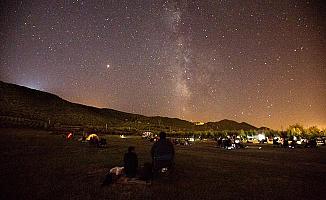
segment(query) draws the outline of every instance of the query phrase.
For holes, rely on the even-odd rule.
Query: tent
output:
[[[86,141],[95,140],[99,141],[99,137],[95,134],[89,134],[91,135],[87,136]]]
[[[70,132],[68,133],[67,134],[66,139],[72,139],[73,138],[73,134],[74,133]]]
[[[142,138],[149,138],[153,137],[153,133],[148,131],[147,132],[143,132],[142,134]]]

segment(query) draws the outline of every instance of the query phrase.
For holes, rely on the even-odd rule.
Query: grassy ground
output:
[[[0,199],[326,199],[325,185],[326,171],[326,148],[322,147],[317,149],[288,149],[274,148],[268,145],[263,145],[261,151],[255,145],[248,149],[234,150],[217,149],[212,142],[199,143],[189,147],[176,146],[176,169],[175,176],[171,179],[162,179],[154,181],[151,186],[141,185],[116,185],[100,187],[106,173],[112,166],[122,166],[122,157],[129,145],[135,146],[141,164],[150,160],[149,151],[152,144],[137,137],[122,139],[115,136],[106,136],[108,143],[108,148],[95,148],[77,141],[67,141],[62,135],[58,135],[44,131],[8,129],[0,129]]]

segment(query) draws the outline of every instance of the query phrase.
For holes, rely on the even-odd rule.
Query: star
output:
[[[45,2],[37,4],[28,1],[17,4],[10,0],[6,6],[5,19],[1,26],[1,51],[0,72],[2,81],[28,86],[35,85],[49,92],[54,93],[67,100],[92,106],[98,106],[147,115],[160,115],[196,121],[216,121],[226,118],[243,120],[256,126],[266,125],[277,130],[282,125],[300,121],[318,125],[325,124],[325,77],[324,79],[326,61],[323,57],[326,47],[324,38],[323,19],[324,8],[313,2],[285,1],[286,6],[273,1],[269,2],[244,1],[240,4],[234,1],[226,2],[200,1],[202,2],[182,1],[111,1],[98,0],[96,3],[79,1],[67,2],[59,2],[54,6]],[[283,113],[292,113],[295,109],[295,118]],[[96,102],[91,98],[96,97]]]

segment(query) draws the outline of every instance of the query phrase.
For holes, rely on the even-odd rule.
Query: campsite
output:
[[[63,134],[44,130],[0,128],[0,144],[1,158],[0,171],[1,175],[0,182],[1,191],[0,199],[323,199],[326,194],[324,182],[326,171],[326,149],[324,145],[314,149],[308,148],[298,148],[294,149],[276,148],[269,144],[249,144],[250,148],[234,150],[227,150],[216,147],[216,142],[211,140],[196,142],[189,146],[176,145],[176,162],[175,171],[172,177],[156,179],[150,185],[138,184],[113,184],[109,186],[100,186],[109,168],[122,165],[122,157],[129,145],[135,146],[140,165],[151,160],[149,153],[152,143],[137,136],[129,136],[123,139],[116,135],[98,135],[107,141],[106,147],[99,148],[78,141],[78,136],[68,140]]]
[[[299,1],[291,0],[234,1],[216,0],[127,0],[109,1],[105,0],[13,1],[1,1],[0,58],[0,200],[144,200],[184,200],[273,199],[277,200],[326,199],[326,16],[326,0]]]

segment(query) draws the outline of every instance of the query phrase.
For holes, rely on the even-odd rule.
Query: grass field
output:
[[[176,146],[176,167],[175,176],[171,179],[162,179],[156,180],[150,185],[135,184],[131,185],[116,184],[111,186],[101,187],[102,182],[107,171],[112,167],[122,165],[122,157],[129,145],[135,146],[140,162],[150,161],[149,151],[152,144],[138,137],[133,137],[125,139],[121,139],[116,136],[105,136],[108,142],[108,148],[96,148],[75,140],[67,141],[63,136],[44,131],[15,129],[0,129],[0,150],[1,154],[0,161],[0,199],[326,199],[326,147],[315,149],[290,149],[274,148],[268,145],[263,145],[261,151],[255,146],[249,146],[252,148],[237,150],[226,150],[215,148],[213,142],[204,142],[195,144],[189,147]]]

